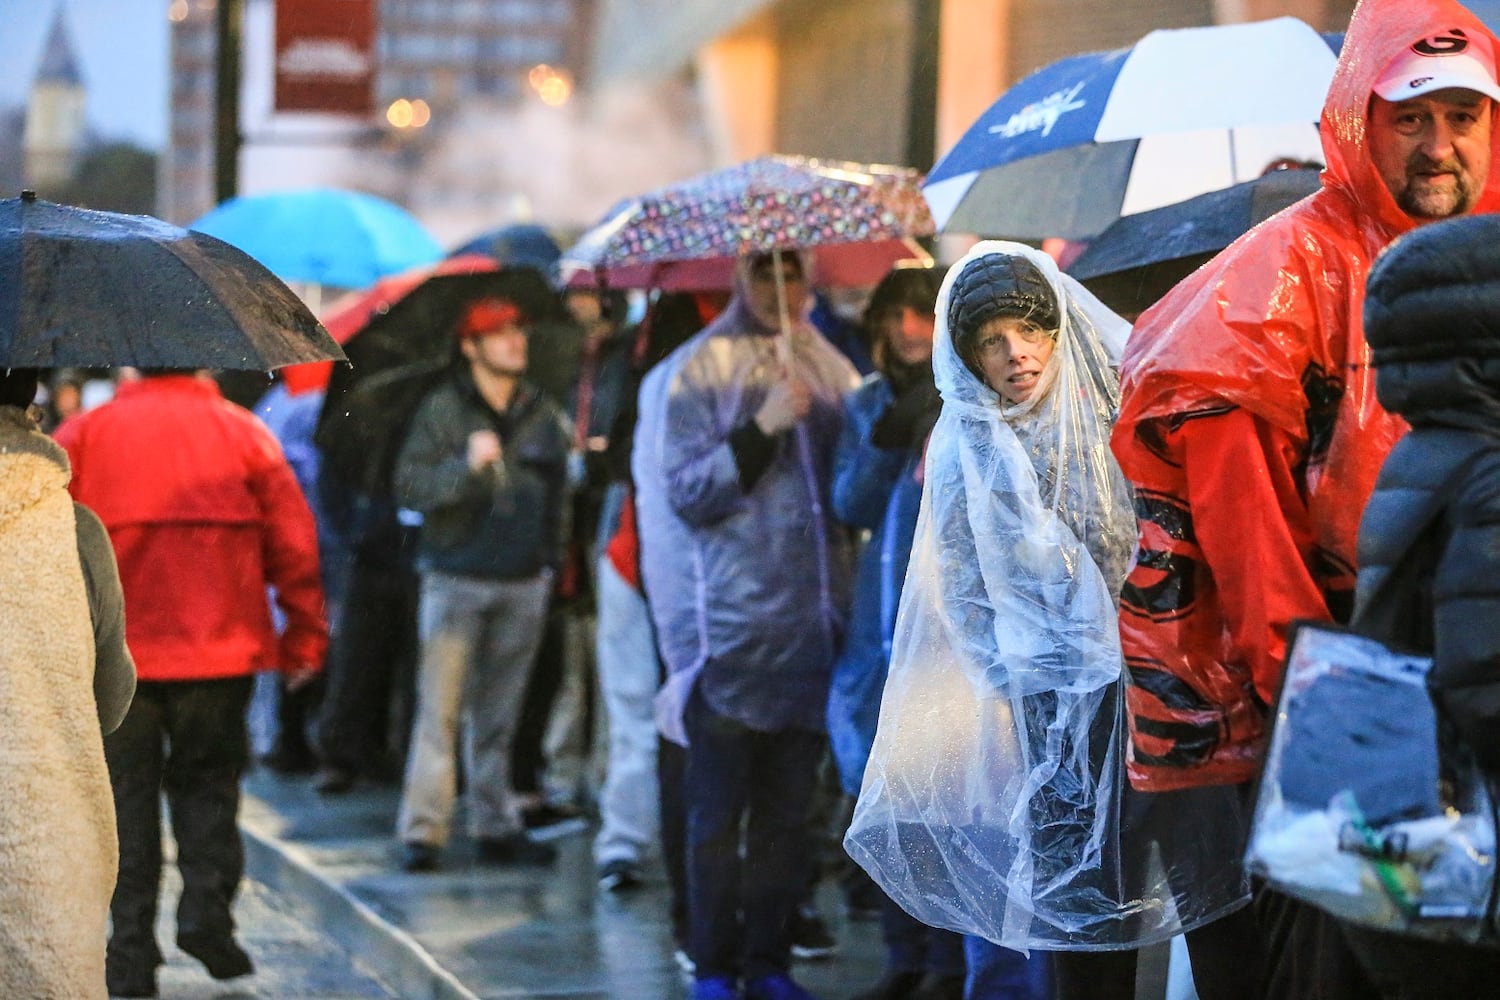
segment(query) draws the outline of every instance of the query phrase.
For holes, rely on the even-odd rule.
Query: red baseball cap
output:
[[[497,297],[487,297],[475,300],[468,305],[455,326],[455,334],[461,338],[480,337],[511,325],[521,325],[525,323],[525,315],[519,306],[509,300]]]

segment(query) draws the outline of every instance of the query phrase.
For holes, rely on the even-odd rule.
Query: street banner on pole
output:
[[[277,112],[307,111],[368,116],[374,112],[374,74],[375,0],[282,0],[276,4],[274,101]]]

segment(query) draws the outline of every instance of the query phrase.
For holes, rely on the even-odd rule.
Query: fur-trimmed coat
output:
[[[66,489],[70,474],[66,454],[15,407],[0,407],[0,662],[0,996],[73,999],[105,996],[104,966],[106,918],[117,872],[118,852],[113,806],[101,735],[120,724],[134,690],[134,669],[124,643],[123,601],[108,539],[97,517],[73,503]]]

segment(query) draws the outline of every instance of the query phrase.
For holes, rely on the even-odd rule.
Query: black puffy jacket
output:
[[[1408,419],[1413,429],[1388,456],[1361,522],[1355,630],[1434,657],[1429,687],[1440,712],[1452,722],[1493,779],[1500,779],[1500,255],[1500,216],[1462,217],[1422,227],[1392,244],[1371,269],[1363,322],[1376,367],[1376,391],[1381,404]]]

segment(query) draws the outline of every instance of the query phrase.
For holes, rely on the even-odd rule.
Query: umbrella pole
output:
[[[790,373],[792,356],[791,345],[791,326],[782,265],[782,252],[779,247],[772,250],[774,278],[777,298],[780,333],[777,339],[777,352],[782,364],[784,373]]]

